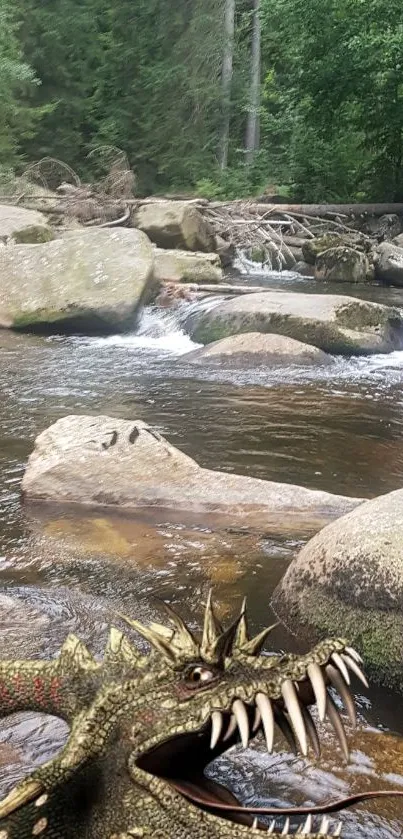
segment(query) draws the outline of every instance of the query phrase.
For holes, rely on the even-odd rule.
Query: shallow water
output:
[[[146,311],[135,334],[97,339],[0,334],[0,657],[54,654],[69,631],[77,632],[95,652],[101,653],[110,623],[120,624],[115,613],[123,611],[144,620],[158,614],[157,595],[179,604],[185,617],[197,624],[200,599],[213,582],[222,618],[229,617],[247,593],[253,629],[274,621],[268,604],[273,590],[301,542],[266,538],[229,527],[212,533],[207,523],[166,520],[166,515],[134,520],[94,514],[76,515],[56,510],[41,518],[20,506],[19,487],[24,466],[38,432],[67,413],[103,414],[147,421],[203,466],[355,496],[371,497],[403,486],[403,353],[338,361],[332,367],[232,372],[194,368],[183,357],[194,345],[181,328],[182,312]],[[289,755],[283,748],[271,759],[258,748],[222,758],[222,765],[235,790],[248,801],[314,802],[353,790],[403,784],[403,741],[392,734],[403,731],[401,700],[384,690],[372,690],[367,698],[359,694],[360,726],[352,741],[352,766],[343,769],[339,754],[330,743],[318,767]],[[16,725],[5,724],[0,731],[0,786],[2,790],[63,741],[65,731],[53,722],[19,717]],[[365,805],[342,817],[347,836],[388,839],[402,835],[402,805],[391,803]],[[313,281],[284,276],[264,279],[267,283],[295,290],[318,291]],[[299,649],[298,640],[283,626],[273,633],[273,647]],[[375,299],[403,305],[403,290],[370,288]],[[392,732],[381,740],[381,730]]]

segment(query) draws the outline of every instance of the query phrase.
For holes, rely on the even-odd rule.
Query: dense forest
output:
[[[28,162],[50,154],[68,163],[84,177],[96,177],[91,150],[107,143],[124,149],[137,176],[139,193],[193,190],[202,196],[231,197],[274,191],[298,200],[403,200],[402,132],[403,126],[403,14],[401,0],[118,0],[0,0],[0,166],[3,172],[20,169]]]

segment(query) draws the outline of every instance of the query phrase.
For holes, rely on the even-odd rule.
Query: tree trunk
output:
[[[253,15],[252,32],[251,57],[249,101],[245,146],[246,156],[245,158],[248,165],[252,164],[254,159],[255,153],[259,150],[260,140],[260,97],[261,75],[261,32],[260,9],[260,0],[253,0]]]
[[[235,0],[225,0],[224,43],[224,48],[222,68],[222,116],[220,138],[219,160],[220,168],[223,172],[227,167],[228,163],[229,134],[231,106],[231,89],[233,73],[233,58],[235,26]]]

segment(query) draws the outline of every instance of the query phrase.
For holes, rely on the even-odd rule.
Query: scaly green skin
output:
[[[0,803],[0,839],[31,839],[34,835],[53,839],[129,839],[134,836],[155,839],[249,839],[256,836],[256,829],[231,822],[195,806],[166,781],[141,768],[141,756],[175,736],[197,731],[210,725],[213,710],[230,711],[236,698],[250,705],[260,691],[281,707],[282,689],[286,683],[297,684],[302,706],[312,703],[312,688],[307,676],[308,664],[318,664],[328,682],[325,670],[333,653],[342,653],[346,648],[343,640],[324,641],[305,656],[267,656],[258,654],[268,630],[256,639],[247,640],[245,613],[224,633],[216,620],[209,600],[206,611],[203,641],[199,643],[176,615],[169,613],[174,630],[156,625],[147,629],[134,621],[129,623],[155,646],[149,655],[141,656],[120,631],[112,629],[103,660],[98,663],[74,636],[69,636],[58,658],[52,661],[0,662],[0,715],[27,710],[48,713],[64,719],[70,724],[70,736],[62,752],[23,781]],[[191,754],[185,770],[192,771]],[[211,752],[211,759],[223,751],[218,749]]]

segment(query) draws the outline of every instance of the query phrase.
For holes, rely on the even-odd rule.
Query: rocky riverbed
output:
[[[358,507],[348,515],[359,517],[361,501],[401,489],[403,478],[403,351],[396,345],[358,355],[303,351],[294,336],[268,343],[258,330],[263,362],[256,364],[258,345],[216,349],[220,363],[203,363],[202,349],[191,337],[189,327],[228,303],[220,297],[207,295],[202,299],[176,301],[172,308],[145,305],[126,334],[97,337],[58,334],[37,335],[0,330],[0,558],[0,656],[38,656],[56,652],[68,631],[74,631],[100,654],[110,622],[118,623],[118,611],[146,620],[158,616],[155,594],[179,605],[186,618],[192,619],[211,582],[215,588],[222,617],[229,615],[246,593],[254,630],[277,618],[270,605],[274,593],[312,534],[327,522],[317,521],[311,529],[282,527],[281,495],[277,491],[276,504],[253,519],[231,515],[231,510],[207,509],[216,486],[223,487],[213,503],[231,508],[233,502],[225,493],[225,476],[232,492],[257,492],[266,481],[294,487],[294,505],[309,490],[341,497],[339,513]],[[21,504],[21,484],[37,435],[69,415],[108,417],[129,429],[147,427],[155,434],[146,453],[158,470],[161,461],[155,452],[166,445],[176,465],[186,464],[178,505],[178,482],[159,481],[172,493],[173,503],[143,505],[122,515],[119,499],[89,508],[74,494],[61,505],[60,482],[47,502],[24,486],[25,504]],[[315,767],[289,755],[282,744],[273,759],[258,750],[249,754],[245,773],[236,753],[225,765],[239,796],[249,796],[249,778],[259,778],[258,801],[317,801],[350,791],[403,783],[403,731],[399,697],[388,688],[372,686],[369,694],[356,685],[360,713],[358,733],[352,734],[352,766],[342,769],[339,754],[325,751],[324,762]],[[51,721],[20,717],[0,730],[0,780],[3,790],[63,742],[65,730]],[[398,320],[403,306],[403,289],[368,284],[324,283],[292,273],[257,273],[227,276],[227,282],[260,285],[274,293],[317,295],[337,294],[391,308]],[[401,829],[401,806],[389,803],[368,805],[343,816],[346,838],[395,839]],[[122,488],[119,472],[126,455],[110,427],[98,440],[103,463],[115,458],[112,471],[87,472],[86,500],[109,480]],[[272,636],[273,647],[300,650],[306,645],[290,607]],[[79,446],[92,442],[78,433],[77,456],[68,462],[67,478],[80,474]],[[186,496],[186,473],[201,485]],[[341,518],[328,527],[343,527]]]

